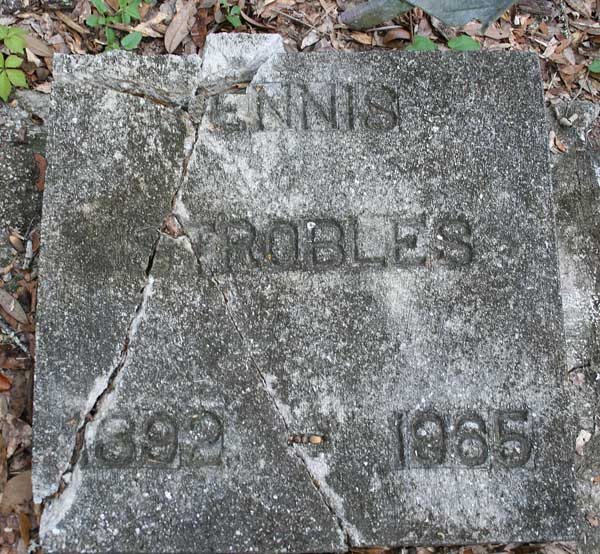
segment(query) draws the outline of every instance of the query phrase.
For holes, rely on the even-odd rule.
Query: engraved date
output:
[[[189,467],[215,466],[221,464],[224,440],[224,423],[222,415],[215,410],[205,410],[177,419],[167,413],[159,412],[134,416],[130,414],[115,415],[102,421],[97,430],[94,443],[87,453],[87,463],[96,467],[107,468],[147,467],[158,467],[175,469]]]
[[[509,468],[518,468],[527,466],[532,463],[534,447],[531,417],[527,410],[507,410],[484,414],[474,411],[463,411],[449,413],[432,410],[424,410],[411,413],[404,412],[396,414],[395,424],[399,442],[399,459],[401,468],[482,467],[494,466]]]

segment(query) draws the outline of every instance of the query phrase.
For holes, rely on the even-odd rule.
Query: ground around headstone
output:
[[[574,535],[569,418],[562,391],[564,373],[558,281],[543,112],[536,62],[531,57],[482,54],[366,55],[354,58],[331,54],[311,57],[277,55],[261,68],[246,92],[193,99],[188,113],[145,90],[135,94],[87,76],[95,61],[59,59],[45,214],[36,393],[35,493],[46,501],[41,534],[46,551],[184,551],[190,540],[202,540],[208,551],[340,551],[359,546],[560,539]],[[157,90],[166,91],[172,64],[150,59],[133,63],[128,82],[154,67]],[[183,84],[195,79],[180,66]]]

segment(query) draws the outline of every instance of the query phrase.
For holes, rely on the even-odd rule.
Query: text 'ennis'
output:
[[[203,128],[217,132],[262,131],[279,130],[311,131],[328,130],[354,131],[363,129],[383,132],[397,129],[401,121],[398,92],[392,87],[380,84],[340,83],[263,83],[250,86],[245,93],[215,95],[208,99]]]

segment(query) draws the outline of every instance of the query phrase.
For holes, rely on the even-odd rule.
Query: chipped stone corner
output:
[[[204,50],[204,60],[202,65],[201,82],[201,87],[207,95],[217,94],[224,91],[237,84],[251,81],[262,65],[275,55],[285,52],[282,36],[275,34],[243,34],[217,33],[208,36]]]

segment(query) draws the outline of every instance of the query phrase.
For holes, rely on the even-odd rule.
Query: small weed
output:
[[[240,16],[241,14],[241,9],[238,5],[230,6],[226,0],[220,0],[220,4],[225,16],[226,20],[235,28],[239,28],[242,24]]]
[[[106,50],[112,50],[122,48],[126,50],[133,50],[139,46],[143,35],[137,31],[131,32],[121,39],[117,35],[116,31],[110,25],[130,25],[133,19],[138,21],[141,19],[139,10],[142,0],[118,0],[119,9],[113,13],[104,0],[90,0],[97,13],[92,14],[86,18],[86,23],[89,27],[94,28],[100,27],[104,29],[106,40]]]
[[[415,35],[412,43],[405,48],[405,50],[410,51],[434,51],[438,49],[437,44],[427,37],[418,35]]]
[[[15,54],[24,54],[26,43],[23,37],[27,32],[17,27],[6,27],[0,26],[0,41],[8,51],[10,53],[6,56],[0,52],[0,98],[5,102],[7,102],[13,87],[28,88],[26,77],[24,72],[20,68],[23,62],[23,58]]]
[[[448,41],[448,47],[453,50],[458,51],[473,51],[480,50],[481,46],[479,42],[472,38],[466,35],[460,35]]]

